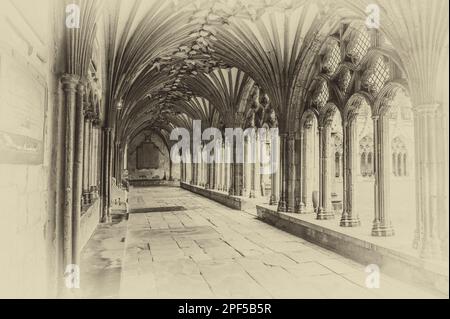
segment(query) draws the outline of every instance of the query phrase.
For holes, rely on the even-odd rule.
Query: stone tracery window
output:
[[[326,73],[330,75],[334,74],[340,62],[340,50],[338,44],[334,41],[330,43],[325,57],[324,62],[323,68],[325,72]]]
[[[371,44],[369,35],[366,30],[362,29],[358,30],[354,29],[351,39],[347,47],[347,54],[355,64],[359,64],[363,57],[366,55]]]
[[[399,137],[395,137],[392,142],[392,172],[394,176],[401,177],[405,177],[408,175],[408,171],[407,162],[408,162],[407,155],[407,149],[405,144],[403,140]]]
[[[372,137],[368,136],[364,136],[360,141],[360,172],[361,176],[369,178],[373,176],[374,173],[373,168],[373,141]]]
[[[335,178],[341,178],[342,176],[342,166],[343,148],[342,137],[338,134],[333,134],[332,137],[333,137],[334,151],[334,163],[335,167],[334,171],[335,175]]]
[[[322,81],[317,88],[314,95],[313,100],[314,104],[319,107],[321,107],[325,105],[328,100],[329,96],[328,87],[325,81]]]
[[[367,78],[365,84],[368,88],[371,93],[378,93],[388,80],[390,76],[390,72],[388,64],[385,61],[385,57],[381,56],[377,58],[368,71]]]

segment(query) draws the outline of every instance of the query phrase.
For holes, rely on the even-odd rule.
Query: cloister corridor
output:
[[[114,299],[157,299],[154,303],[162,307],[164,299],[175,299],[173,311],[188,299],[228,300],[237,299],[269,299],[275,310],[281,299],[288,299],[297,315],[307,312],[294,299],[332,299],[449,298],[449,69],[449,0],[0,0],[0,299]]]
[[[128,219],[115,217],[112,223],[100,225],[82,252],[81,263],[81,289],[83,298],[440,298],[437,294],[402,282],[386,275],[381,274],[380,289],[366,289],[366,267],[258,220],[253,211],[239,211],[231,209],[180,188],[160,186],[145,188],[131,188],[129,196],[130,211]]]

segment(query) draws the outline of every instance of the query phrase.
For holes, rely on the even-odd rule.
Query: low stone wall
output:
[[[241,198],[229,195],[223,192],[218,192],[220,191],[214,190],[206,189],[202,187],[196,186],[181,182],[180,184],[181,188],[215,201],[228,207],[236,210],[240,210],[243,208],[243,204]]]
[[[80,246],[82,250],[94,232],[96,228],[100,221],[100,199],[97,199],[87,210],[87,211],[82,214],[80,222]]]
[[[134,180],[129,180],[129,185],[133,187],[139,187],[158,186],[171,186],[176,187],[180,186],[180,182],[178,181],[158,180],[140,179],[136,179]]]
[[[257,205],[257,214],[258,218],[272,225],[339,254],[354,260],[365,265],[375,264],[379,266],[382,272],[410,283],[418,284],[443,293],[448,296],[449,290],[448,269],[439,264],[431,263],[402,251],[394,249],[365,240],[319,225],[301,219],[298,214],[281,213],[270,207],[265,205]]]

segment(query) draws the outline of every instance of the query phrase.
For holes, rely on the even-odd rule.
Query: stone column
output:
[[[194,156],[192,156],[190,166],[190,182],[188,182],[192,185],[195,185],[195,167]]]
[[[288,138],[286,133],[282,134],[280,134],[280,152],[279,163],[281,180],[280,183],[280,197],[278,205],[278,211],[283,212],[288,212],[288,196],[287,194],[288,184]]]
[[[295,202],[296,196],[295,197],[296,176],[295,153],[295,135],[296,134],[292,133],[288,135],[287,146],[287,154],[288,170],[287,174],[288,182],[288,186],[287,193],[288,197],[287,201],[288,205],[288,212],[294,213],[296,204]]]
[[[331,120],[326,120],[322,127],[319,127],[320,160],[319,174],[320,178],[319,193],[319,206],[317,216],[317,220],[326,220],[334,218],[334,212],[332,208],[330,186],[330,160],[329,162],[330,154],[331,126]]]
[[[298,134],[299,138],[295,140],[295,166],[296,164],[295,171],[295,213],[304,213],[304,206],[302,194],[303,170],[302,171],[303,151],[303,142],[304,132],[302,128],[300,128],[300,132]]]
[[[250,188],[249,197],[252,198],[256,198],[258,193],[259,193],[259,185],[257,182],[257,176],[259,172],[260,169],[259,164],[259,140],[258,135],[255,130],[255,134],[251,140],[250,149],[250,157],[251,161],[250,166]]]
[[[74,173],[73,186],[73,208],[72,215],[73,213],[72,236],[72,264],[79,264],[80,258],[80,229],[81,209],[83,189],[82,190],[83,166],[83,159],[84,141],[84,129],[84,107],[85,85],[81,81],[77,86],[77,98],[75,114],[74,157],[74,164],[73,169]]]
[[[225,142],[223,142],[222,147],[222,180],[221,191],[227,191],[226,182],[226,153]]]
[[[224,145],[225,147],[225,151],[224,174],[224,180],[223,191],[228,192],[229,190],[229,186],[230,176],[229,178],[230,172],[230,155],[229,142],[227,141],[226,140]]]
[[[279,196],[279,180],[280,174],[279,155],[280,157],[279,150],[279,137],[273,138],[272,136],[270,149],[271,165],[271,192],[269,205],[277,205]]]
[[[234,137],[234,142],[230,140],[230,176],[229,174],[230,182],[229,195],[235,196],[238,195],[238,189],[236,184],[238,172],[237,168],[236,157],[236,149],[237,139],[238,138]]]
[[[261,138],[257,132],[255,140],[255,150],[254,148],[255,156],[255,165],[254,178],[255,178],[254,182],[255,198],[259,198],[262,196],[261,181],[261,150],[265,148],[261,147],[261,143],[266,143]]]
[[[213,162],[211,164],[211,189],[216,189],[217,184],[216,186],[217,180],[216,181],[217,174],[217,164],[213,158]]]
[[[313,132],[313,120],[307,120],[303,126],[302,166],[302,199],[303,209],[300,211],[303,213],[312,213],[314,210],[312,200],[312,195],[310,187],[312,182],[312,172],[311,165],[314,157],[313,140],[312,136]]]
[[[192,164],[193,154],[189,153],[188,158],[186,161],[185,166],[186,164],[186,183],[191,184],[191,177],[192,179],[191,173],[192,169]]]
[[[389,147],[389,129],[388,116],[377,116],[373,116],[374,140],[374,162],[375,184],[375,194],[374,198],[375,204],[375,215],[372,230],[372,236],[392,236],[395,234],[389,217],[390,209],[390,167],[391,159]]]
[[[94,138],[93,123],[94,119],[93,118],[93,114],[90,114],[91,118],[88,124],[89,136],[88,140],[85,142],[89,143],[88,148],[88,152],[89,156],[88,161],[88,175],[89,193],[88,198],[89,196],[89,204],[91,204],[94,198],[94,181],[93,177],[94,157]]]
[[[64,93],[64,102],[63,109],[65,113],[65,145],[64,172],[64,198],[63,227],[63,260],[64,270],[67,265],[72,264],[72,253],[73,249],[72,244],[72,236],[73,230],[72,226],[73,222],[73,203],[78,200],[74,198],[73,189],[74,173],[73,169],[74,161],[74,151],[76,107],[76,91],[78,80],[79,79],[72,75],[64,75],[61,80]]]
[[[98,156],[98,130],[96,126],[97,126],[97,119],[95,119],[94,121],[93,119],[92,136],[92,144],[91,165],[91,184],[90,188],[91,192],[91,198],[93,199],[97,199],[98,197],[98,187],[97,189],[98,183],[97,178]]]
[[[89,149],[90,145],[89,140],[89,128],[91,120],[88,110],[85,110],[84,123],[83,122],[84,128],[84,138],[85,144],[84,142],[83,161],[83,179],[82,177],[83,183],[83,205],[89,205],[89,191],[90,193],[89,184],[89,166],[90,158]]]
[[[247,190],[245,186],[245,165],[246,151],[247,149],[245,145],[245,141],[244,137],[242,137],[243,139],[237,142],[242,144],[242,151],[243,153],[239,163],[236,163],[236,173],[237,171],[236,178],[235,189],[237,194],[235,195],[240,196],[245,196]]]
[[[104,127],[104,133],[103,152],[104,150],[103,163],[104,166],[103,171],[103,203],[102,222],[109,222],[111,218],[110,213],[110,203],[111,185],[112,167],[111,163],[112,151],[113,147],[112,138],[112,129],[108,127]]]
[[[244,139],[244,162],[242,166],[243,170],[243,183],[242,196],[250,197],[251,183],[251,137],[247,135]]]
[[[180,161],[180,181],[183,182],[184,182],[184,163],[182,158]]]
[[[205,189],[209,189],[210,187],[211,175],[210,177],[211,173],[211,169],[210,165],[212,164],[208,163],[205,163],[206,172]]]
[[[340,223],[340,226],[345,227],[355,227],[361,225],[356,204],[355,192],[357,164],[357,149],[358,145],[356,127],[356,115],[352,115],[347,119],[343,119],[343,199],[343,211]]]
[[[173,175],[172,177],[173,173],[172,174],[173,167],[173,163],[171,159],[170,158],[169,156],[169,179],[167,180],[172,181],[173,181]]]
[[[96,192],[98,197],[100,197],[101,177],[101,162],[102,142],[102,136],[100,122],[98,121],[96,122],[97,128],[97,142],[96,163],[96,176],[95,174],[96,182]]]
[[[448,238],[448,219],[444,202],[448,203],[440,189],[446,189],[442,182],[445,178],[442,173],[445,169],[440,164],[445,159],[439,148],[444,149],[445,147],[440,140],[440,135],[444,132],[439,130],[443,115],[439,104],[430,104],[428,105],[421,105],[414,108],[415,117],[416,151],[416,194],[417,198],[416,203],[416,226],[414,242],[414,246],[420,250],[420,254],[422,258],[440,258],[449,253],[444,250],[448,249],[445,238]],[[440,223],[447,224],[443,228]]]

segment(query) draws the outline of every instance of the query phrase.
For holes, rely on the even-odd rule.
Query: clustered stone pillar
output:
[[[271,192],[269,204],[272,205],[278,205],[279,187],[280,166],[279,163],[279,136],[276,137],[272,137],[271,141],[270,150],[270,159],[271,157],[270,163],[271,169],[270,167],[271,173]]]
[[[446,190],[445,180],[448,175],[445,172],[446,149],[445,122],[445,118],[442,108],[439,104],[424,104],[414,108],[415,117],[414,121],[416,138],[416,194],[417,198],[416,207],[416,226],[414,242],[413,243],[415,248],[419,249],[421,257],[443,259],[448,258],[448,194]]]
[[[376,115],[373,118],[374,140],[374,159],[375,189],[374,199],[375,207],[375,215],[372,230],[372,236],[393,236],[395,233],[389,216],[390,210],[390,170],[389,129],[388,116],[384,115],[380,116]]]
[[[103,201],[102,206],[103,208],[101,222],[109,222],[111,219],[110,209],[111,187],[111,181],[110,176],[112,176],[112,169],[111,160],[113,148],[112,137],[112,129],[109,127],[103,127],[103,141],[102,145],[103,153],[104,154],[102,159],[103,167],[103,179],[102,177],[103,185]]]
[[[255,130],[255,134],[252,140],[251,149],[251,174],[250,183],[251,187],[249,195],[250,198],[259,198],[261,194],[260,185],[260,172],[261,168],[260,159],[260,141],[259,134],[256,134]]]
[[[242,196],[250,197],[251,182],[250,178],[251,174],[250,170],[251,168],[251,148],[250,146],[251,136],[247,135],[244,139],[244,161],[242,165],[243,170],[242,175],[243,173],[243,183]]]
[[[222,142],[220,146],[221,147],[220,158],[220,165],[219,163],[220,169],[220,180],[219,189],[220,191],[224,191],[226,190],[225,185],[225,167],[226,165],[225,160],[226,156],[225,151],[225,142]]]
[[[98,117],[93,121],[93,126],[92,130],[93,130],[92,154],[91,161],[92,165],[91,176],[91,187],[90,187],[92,199],[96,200],[99,196],[98,191],[99,181],[98,179],[99,163],[99,120]]]
[[[90,163],[90,158],[85,159],[84,155],[85,145],[89,145],[89,138],[85,135],[89,133],[89,128],[86,124],[85,120],[86,102],[85,104],[86,85],[84,80],[80,80],[78,76],[67,74],[61,78],[62,89],[64,93],[63,108],[63,112],[65,119],[62,131],[65,146],[63,158],[64,176],[63,175],[64,185],[61,201],[63,204],[63,259],[64,270],[67,265],[79,263],[80,245],[79,235],[81,211],[83,196],[83,177],[84,179],[83,163]],[[89,181],[89,175],[86,175],[87,181]]]
[[[90,128],[92,120],[89,113],[89,109],[85,109],[84,126],[84,141],[85,139],[84,148],[83,171],[83,205],[86,206],[90,204],[90,200],[89,177],[88,179],[89,173],[89,164],[90,156],[89,152],[90,144]]]
[[[280,196],[278,206],[278,211],[283,212],[287,212],[288,210],[287,202],[288,198],[287,199],[288,179],[288,163],[287,159],[288,147],[288,137],[286,133],[282,133],[280,136],[280,150],[279,163],[281,179],[280,186]]]
[[[340,226],[345,227],[351,227],[360,226],[360,222],[356,205],[355,191],[356,177],[356,173],[357,153],[355,149],[357,146],[357,135],[355,121],[355,113],[348,118],[343,120],[343,151],[344,155],[343,166],[343,186],[344,190],[343,195],[343,211],[340,223]]]
[[[288,169],[286,178],[288,179],[287,200],[287,204],[288,206],[287,211],[292,213],[295,212],[296,203],[295,199],[296,199],[295,193],[296,181],[296,169],[295,138],[295,134],[292,133],[288,135],[287,144],[287,155]]]
[[[229,191],[230,175],[230,158],[231,160],[229,141],[227,140],[226,139],[224,143],[225,148],[225,152],[224,173],[224,178],[223,191],[227,192]]]
[[[303,142],[304,132],[301,127],[298,133],[298,137],[295,141],[295,187],[294,191],[295,195],[295,213],[300,213],[300,214],[304,212],[304,205],[302,197],[302,186],[303,172],[302,168],[303,150]]]
[[[323,122],[323,126],[319,127],[319,152],[320,156],[319,169],[320,180],[319,181],[319,205],[317,213],[317,219],[320,220],[334,219],[334,214],[332,208],[331,202],[330,181],[330,160],[330,151],[331,129],[331,120],[327,119]]]
[[[302,185],[301,189],[302,193],[302,198],[303,210],[300,211],[303,213],[312,213],[313,211],[312,195],[310,187],[311,186],[312,176],[313,171],[310,167],[312,163],[313,143],[313,122],[311,119],[307,119],[303,126],[303,140],[302,163]]]

